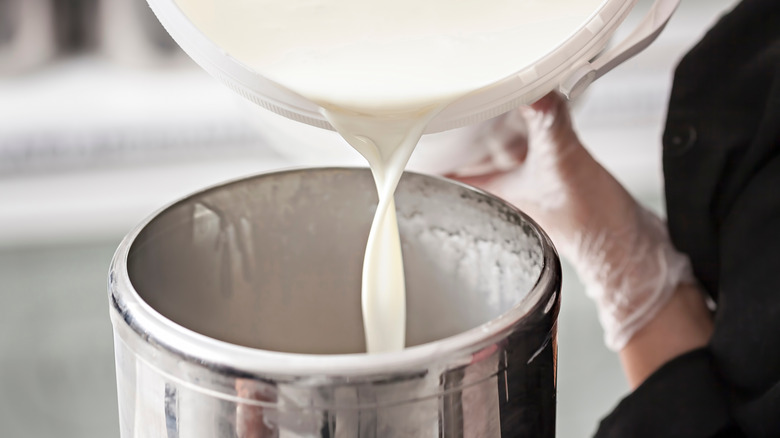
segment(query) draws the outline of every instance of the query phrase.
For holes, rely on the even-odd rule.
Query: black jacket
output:
[[[674,244],[691,258],[696,276],[705,290],[717,303],[714,334],[708,346],[676,358],[662,367],[619,404],[615,411],[602,421],[597,437],[780,437],[780,0],[745,0],[718,22],[705,38],[686,55],[676,70],[664,137],[664,168],[669,228]]]

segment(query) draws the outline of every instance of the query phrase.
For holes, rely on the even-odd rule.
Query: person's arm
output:
[[[572,262],[586,287],[586,293],[595,301],[608,348],[621,353],[626,374],[634,387],[665,362],[681,353],[707,344],[712,324],[703,297],[697,295],[688,259],[673,247],[664,222],[637,202],[584,148],[573,129],[566,102],[554,92],[530,106],[508,114],[498,121],[489,139],[505,146],[505,152],[512,152],[518,161],[513,166],[502,163],[495,167],[505,169],[457,179],[497,194],[516,205],[534,218],[551,237],[561,254]]]
[[[619,354],[624,371],[632,389],[636,388],[663,365],[678,356],[704,346],[708,343],[713,331],[713,320],[702,293],[695,285],[680,285],[660,312],[633,336]]]

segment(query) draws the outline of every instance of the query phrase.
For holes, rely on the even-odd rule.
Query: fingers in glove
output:
[[[530,148],[535,149],[541,154],[553,157],[560,162],[564,161],[569,154],[582,147],[574,129],[568,103],[562,96],[555,92],[551,92],[529,106],[521,107],[518,112],[522,114],[527,128]]]

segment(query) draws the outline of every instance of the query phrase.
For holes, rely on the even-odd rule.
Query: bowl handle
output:
[[[558,90],[569,99],[573,99],[580,95],[591,83],[622,63],[640,52],[650,45],[658,36],[666,25],[679,4],[680,0],[657,0],[634,31],[620,43],[610,50],[591,60],[575,65],[572,69],[567,79],[561,82]]]

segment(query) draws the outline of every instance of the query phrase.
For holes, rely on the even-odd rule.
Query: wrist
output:
[[[713,332],[713,321],[704,296],[700,290],[694,285],[687,284],[679,286],[668,301],[647,324],[634,334],[619,353],[626,376],[632,388],[636,388],[650,375],[672,359],[692,350],[706,346]]]

